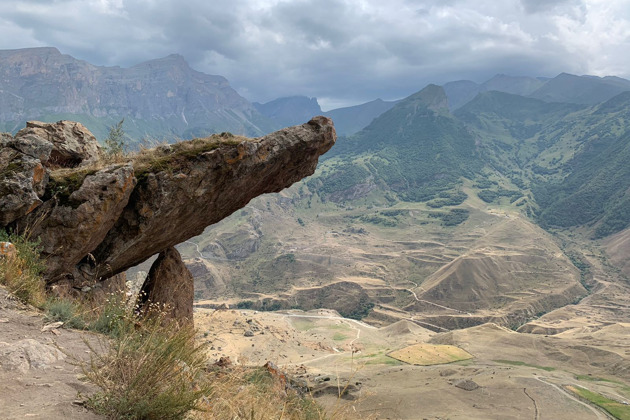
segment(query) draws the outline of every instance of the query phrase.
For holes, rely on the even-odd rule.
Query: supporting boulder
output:
[[[173,246],[161,252],[152,266],[139,294],[138,301],[140,311],[144,312],[152,310],[165,311],[167,319],[174,319],[181,325],[187,324],[192,325],[193,317],[194,278],[183,262],[179,253]]]

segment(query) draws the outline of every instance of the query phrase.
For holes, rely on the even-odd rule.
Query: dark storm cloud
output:
[[[465,78],[482,81],[498,73],[552,76],[560,72],[627,75],[627,54],[630,30],[628,0],[441,0],[258,0],[62,0],[50,1],[5,0],[0,21],[3,32],[0,48],[19,48],[44,45],[55,46],[63,52],[96,64],[130,66],[142,61],[175,53],[181,53],[194,69],[227,77],[235,88],[250,100],[266,101],[283,95],[300,94],[316,96],[326,105],[332,106],[370,100],[379,97],[390,99],[408,95],[431,82],[438,83]]]
[[[522,5],[527,13],[536,13],[551,10],[560,5],[571,3],[578,4],[582,2],[574,0],[521,0]]]

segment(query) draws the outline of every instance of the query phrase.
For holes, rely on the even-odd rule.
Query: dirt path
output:
[[[376,327],[368,324],[357,320],[335,316],[315,315],[290,314],[284,314],[279,312],[279,314],[286,317],[305,318],[314,318],[334,320],[339,320],[347,322],[352,322],[363,327],[371,329],[379,329]]]
[[[361,331],[355,324],[370,329],[376,329],[378,328],[357,320],[335,316],[315,315],[289,314],[280,314],[286,317],[301,318],[310,318],[334,320],[339,320],[345,323],[352,329],[356,331],[356,337],[349,343],[353,354],[354,352],[354,343],[360,339]],[[290,366],[305,365],[325,359],[337,356],[341,356],[350,352],[346,351],[341,351],[334,347],[335,353],[325,355],[296,363],[285,364],[284,366]]]
[[[81,406],[82,397],[95,391],[95,387],[78,379],[82,376],[81,368],[72,364],[72,358],[84,358],[88,356],[88,349],[82,338],[83,334],[76,331],[61,329],[42,331],[44,324],[42,315],[38,312],[22,305],[10,297],[4,288],[0,288],[0,419],[21,419],[25,418],[42,419],[103,419]]]
[[[559,392],[566,397],[586,407],[593,412],[597,419],[606,420],[610,420],[610,419],[614,420],[614,418],[607,415],[598,409],[589,404],[586,403],[574,396],[557,385],[547,381],[542,377],[536,377],[537,380],[556,389]]]
[[[470,313],[459,310],[441,305],[439,304],[422,299],[418,298],[416,293],[411,289],[407,288],[408,289],[396,289],[399,290],[405,290],[411,293],[414,297],[416,301],[424,303],[443,309],[452,311],[463,314],[470,315],[472,315]],[[423,288],[419,286],[420,290],[421,289]]]
[[[523,388],[523,391],[526,396],[531,400],[534,406],[534,420],[539,420],[539,413],[538,406],[535,399],[527,392],[527,388]]]

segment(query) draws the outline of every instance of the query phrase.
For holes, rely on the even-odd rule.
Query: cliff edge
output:
[[[333,146],[337,136],[331,119],[320,116],[302,125],[287,128],[256,139],[250,139],[225,133],[143,151],[122,162],[104,165],[100,148],[93,135],[81,124],[66,121],[50,124],[31,122],[13,137],[4,133],[0,138],[0,227],[29,233],[41,239],[42,255],[48,264],[44,277],[48,287],[71,293],[86,293],[104,289],[121,280],[119,274],[158,253],[169,258],[159,258],[143,289],[147,296],[168,296],[176,318],[192,318],[192,284],[177,288],[181,293],[164,293],[163,289],[191,279],[173,246],[203,232],[206,227],[217,222],[243,207],[252,199],[261,194],[280,191],[314,172],[319,157]],[[181,274],[162,275],[164,271]],[[169,267],[161,266],[167,260]]]

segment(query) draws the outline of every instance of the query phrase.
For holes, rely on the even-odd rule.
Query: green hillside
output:
[[[571,227],[589,224],[595,237],[602,237],[628,227],[630,216],[626,210],[628,203],[626,192],[630,182],[628,130],[630,126],[630,93],[625,92],[600,105],[587,108],[582,105],[543,102],[539,100],[496,92],[487,92],[480,95],[454,114],[465,123],[478,139],[486,163],[496,172],[526,192],[531,189],[533,193],[533,204],[539,208],[537,222],[546,227]],[[490,195],[485,191],[482,198]]]
[[[568,228],[586,225],[593,237],[602,237],[623,229],[630,224],[630,195],[625,192],[630,186],[630,92],[625,92],[601,104],[593,106],[551,102],[495,91],[484,92],[452,114],[448,110],[445,93],[441,87],[430,85],[421,91],[406,98],[378,117],[367,127],[352,137],[341,138],[320,170],[307,183],[309,190],[324,199],[339,203],[362,199],[364,204],[392,204],[398,201],[425,202],[432,207],[460,205],[466,199],[461,190],[465,178],[471,181],[472,193],[487,204],[511,206],[546,228]]]
[[[630,225],[630,193],[628,189],[630,183],[630,93],[624,93],[599,106],[594,108],[585,117],[585,121],[592,123],[576,134],[578,147],[573,158],[564,165],[564,169],[568,174],[564,179],[555,182],[541,183],[535,190],[536,199],[543,209],[540,215],[540,222],[545,226],[558,226],[565,227],[589,224],[594,225],[594,237],[603,237],[623,229]]]
[[[335,155],[345,163],[325,172],[310,184],[332,198],[354,197],[354,194],[344,194],[367,182],[377,185],[383,190],[392,192],[400,199],[406,201],[426,201],[437,197],[439,193],[456,187],[461,181],[461,177],[472,178],[481,167],[474,140],[463,124],[456,120],[448,111],[445,92],[440,86],[430,85],[421,91],[408,97],[377,118],[367,127],[352,137],[341,140]]]

